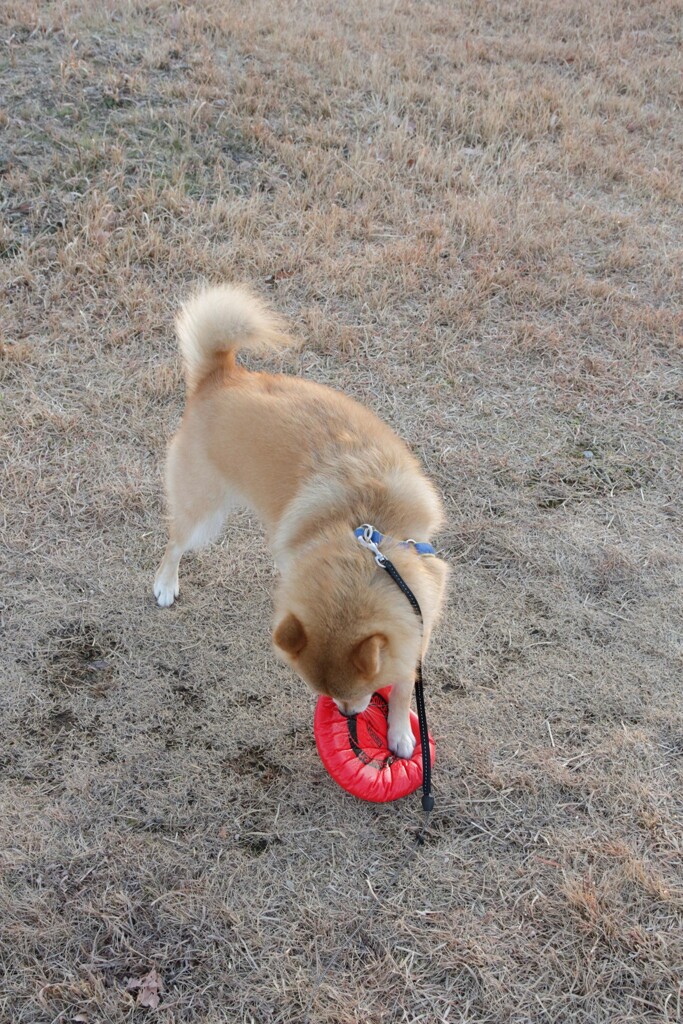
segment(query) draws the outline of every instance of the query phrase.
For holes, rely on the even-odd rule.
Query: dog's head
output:
[[[321,544],[289,562],[276,594],[276,613],[273,637],[276,650],[314,691],[331,696],[346,716],[364,711],[373,693],[400,680],[412,680],[443,601],[447,572],[445,564],[436,558],[421,558],[414,550],[398,547],[386,552],[417,597],[424,617],[424,636],[421,625],[408,600],[388,574],[375,564],[373,557],[352,538]]]

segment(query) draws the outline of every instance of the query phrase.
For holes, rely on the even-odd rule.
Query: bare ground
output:
[[[257,1024],[440,1022],[673,1022],[681,1019],[683,959],[681,593],[681,6],[672,2],[348,3],[16,2],[2,5],[0,144],[2,344],[2,674],[0,683],[0,1018],[3,1022],[242,1021]],[[236,516],[221,546],[186,559],[178,607],[156,609],[150,583],[164,540],[161,462],[183,402],[171,321],[178,302],[197,281],[238,278],[269,294],[305,343],[282,367],[343,389],[373,407],[409,440],[444,493],[451,520],[439,543],[454,568],[451,604],[426,668],[430,723],[437,740],[436,809],[427,841],[408,871],[386,888],[418,824],[418,798],[380,807],[355,802],[328,779],[313,748],[311,697],[270,652],[271,567],[257,523]],[[164,984],[156,1011],[129,985],[154,969]],[[348,939],[371,905],[373,919]]]

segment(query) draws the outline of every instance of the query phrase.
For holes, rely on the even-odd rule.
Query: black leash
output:
[[[431,761],[428,731],[424,698],[422,670],[422,658],[417,663],[415,682],[415,692],[421,743],[423,775],[422,786],[422,807],[425,812],[430,812],[434,806],[434,799],[431,793]],[[386,571],[408,599],[415,613],[423,625],[423,619],[420,606],[414,594],[391,561],[379,551],[375,555],[375,559],[378,565]]]
[[[422,626],[424,625],[421,609],[416,597],[391,561],[380,551],[379,544],[386,538],[370,524],[366,523],[354,530],[355,538],[372,553],[377,564],[386,571],[409,601]],[[427,819],[434,805],[434,799],[431,793],[431,762],[428,732],[424,699],[422,671],[422,661],[421,656],[417,665],[414,685],[415,689],[421,744],[423,775],[423,787],[422,806]],[[432,544],[410,540],[400,543],[403,547],[413,546],[417,553],[423,555],[435,555]]]

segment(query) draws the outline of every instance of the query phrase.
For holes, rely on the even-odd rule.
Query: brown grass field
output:
[[[0,766],[0,1021],[4,1024],[138,1021],[267,1024],[504,1024],[662,1024],[683,1018],[683,704],[681,242],[683,237],[681,3],[545,0],[254,2],[4,0],[0,12],[0,256],[2,403]],[[425,668],[429,724],[437,740],[436,806],[425,844],[397,880],[390,881],[419,824],[419,797],[380,807],[353,801],[325,775],[312,739],[313,698],[272,654],[270,596],[275,575],[259,525],[244,513],[233,519],[221,544],[185,559],[178,606],[158,610],[150,585],[165,539],[162,461],[184,401],[172,321],[179,303],[199,281],[249,281],[284,314],[303,347],[266,366],[331,384],[371,406],[409,441],[446,497],[450,523],[438,541],[453,570],[449,607]],[[163,982],[159,1007],[144,1007],[150,987],[134,987],[154,970]]]

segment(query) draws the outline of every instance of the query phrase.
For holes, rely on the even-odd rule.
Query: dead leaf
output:
[[[145,977],[137,979],[130,978],[125,988],[129,991],[138,991],[137,1000],[138,1005],[154,1009],[158,1007],[163,989],[163,980],[154,967]]]

